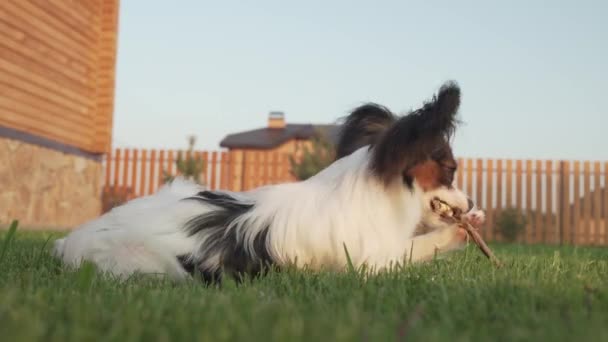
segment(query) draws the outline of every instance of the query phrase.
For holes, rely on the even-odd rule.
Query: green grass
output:
[[[241,285],[229,282],[220,287],[206,287],[195,281],[181,284],[143,277],[133,278],[123,283],[98,274],[91,266],[75,271],[65,269],[47,253],[53,239],[60,234],[17,232],[11,239],[5,230],[0,236],[0,327],[0,335],[4,341],[82,341],[93,340],[116,341],[214,341],[231,340],[264,341],[393,341],[403,339],[425,341],[489,341],[539,341],[608,340],[608,253],[607,249],[536,246],[493,246],[507,266],[496,271],[474,247],[447,258],[377,276],[364,280],[356,273],[310,273],[291,271],[278,273]]]

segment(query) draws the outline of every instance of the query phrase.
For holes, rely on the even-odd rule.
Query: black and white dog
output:
[[[347,265],[345,245],[354,266],[365,264],[377,271],[410,260],[416,262],[429,259],[438,251],[442,253],[462,247],[466,240],[465,230],[445,224],[431,209],[431,200],[437,197],[464,213],[479,225],[484,213],[473,209],[473,204],[464,193],[452,186],[457,166],[449,143],[457,124],[456,114],[460,103],[460,88],[451,81],[443,85],[436,96],[419,109],[399,118],[379,105],[368,104],[354,110],[345,120],[337,150],[338,158],[333,164],[306,181],[262,187],[248,192],[207,191],[194,184],[179,179],[163,187],[156,194],[133,200],[78,228],[66,237],[55,242],[54,254],[66,264],[78,267],[83,260],[93,262],[101,270],[121,277],[136,273],[160,273],[179,279],[190,276],[195,270],[207,280],[220,279],[223,274],[257,274],[265,265],[341,269]],[[415,235],[416,228],[421,224],[432,228],[430,233]]]

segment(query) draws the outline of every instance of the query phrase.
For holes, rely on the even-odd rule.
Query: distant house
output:
[[[244,184],[244,173],[253,172],[245,167],[253,161],[263,152],[264,157],[275,153],[282,156],[296,154],[305,146],[310,145],[312,140],[316,136],[321,135],[333,142],[337,141],[339,125],[325,124],[298,124],[286,123],[284,112],[270,112],[267,126],[247,131],[229,134],[220,142],[220,146],[229,150],[234,159],[231,169],[232,175],[232,188],[239,190],[248,189],[258,184]]]
[[[285,122],[285,116],[283,112],[270,112],[268,119],[268,125],[265,127],[247,131],[227,135],[220,143],[220,147],[227,148],[232,151],[273,151],[287,153],[295,153],[298,148],[311,141],[315,135],[322,134],[332,141],[336,140],[339,126],[335,125],[297,124],[290,124]]]

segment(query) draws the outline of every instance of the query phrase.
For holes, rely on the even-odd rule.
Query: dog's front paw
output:
[[[477,209],[473,209],[465,215],[465,220],[474,227],[476,228],[480,228],[484,224],[486,219],[485,212],[482,210]]]
[[[459,227],[458,228],[454,228],[453,233],[453,237],[450,245],[451,249],[458,249],[463,247],[467,244],[469,240],[469,236],[467,230],[463,228]]]
[[[469,240],[468,232],[463,228],[454,225],[443,229],[438,233],[442,235],[442,242],[435,245],[435,248],[442,252],[447,252],[452,250],[456,250],[464,248]]]

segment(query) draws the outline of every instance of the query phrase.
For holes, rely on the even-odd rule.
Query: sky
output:
[[[115,147],[166,148],[186,148],[188,135],[198,136],[197,148],[218,150],[220,140],[227,134],[266,126],[269,111],[283,111],[289,123],[333,123],[360,104],[370,101],[382,104],[399,113],[414,109],[430,98],[445,80],[455,80],[463,88],[460,116],[464,123],[458,129],[454,143],[455,154],[460,157],[576,159],[608,160],[608,86],[608,1],[319,1],[186,1],[130,0],[121,2],[119,29],[113,143]]]

